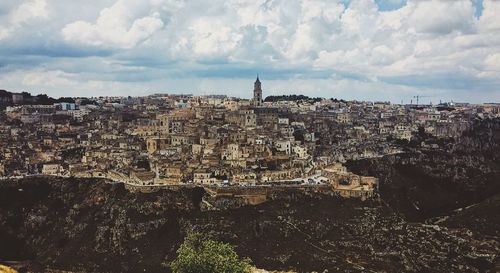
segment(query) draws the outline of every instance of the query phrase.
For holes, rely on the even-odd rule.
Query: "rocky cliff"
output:
[[[500,119],[492,120],[476,121],[471,128],[460,137],[455,140],[440,141],[425,136],[418,140],[417,146],[408,145],[405,153],[377,158],[354,161],[348,163],[348,168],[355,173],[374,176],[380,179],[380,193],[383,199],[393,208],[402,213],[410,220],[423,220],[427,218],[445,214],[455,209],[481,202],[486,199],[500,193]],[[420,141],[426,142],[438,142],[441,146],[437,149],[425,149],[420,147]]]
[[[25,267],[41,272],[47,268],[86,272],[169,272],[168,264],[175,256],[175,251],[188,231],[197,231],[235,245],[239,255],[251,258],[257,267],[272,270],[296,270],[300,272],[322,271],[335,272],[493,272],[499,264],[500,245],[497,237],[469,230],[466,226],[414,223],[409,223],[382,202],[345,199],[323,194],[284,193],[263,204],[225,210],[205,211],[199,208],[204,189],[181,189],[177,191],[162,189],[147,193],[127,191],[122,184],[110,184],[97,180],[38,178],[0,182],[0,259],[29,261]]]

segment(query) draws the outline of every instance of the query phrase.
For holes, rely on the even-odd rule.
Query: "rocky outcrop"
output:
[[[425,149],[409,145],[405,153],[377,158],[348,162],[347,166],[352,171],[358,174],[374,176],[379,178],[380,184],[379,190],[382,197],[389,205],[405,215],[410,220],[423,220],[427,218],[445,214],[455,209],[478,203],[500,192],[500,119],[474,122],[476,123],[457,140],[440,141],[440,149]],[[423,138],[418,141],[434,141],[436,140]]]
[[[11,268],[0,264],[0,272],[5,273],[18,273],[17,271]]]
[[[409,223],[382,202],[345,199],[323,194],[304,194],[297,192],[276,194],[272,200],[256,206],[244,206],[233,209],[204,211],[200,207],[203,188],[173,190],[161,189],[146,193],[129,191],[120,184],[109,184],[100,180],[45,178],[41,177],[0,182],[0,242],[0,260],[29,260],[40,267],[81,272],[169,272],[168,263],[174,259],[176,250],[186,234],[193,231],[233,244],[240,256],[251,258],[257,268],[303,272],[367,272],[493,272],[499,263],[499,241],[476,231],[465,232],[463,227],[455,228],[450,225],[415,223]]]
[[[451,212],[444,216],[429,219],[425,222],[434,223],[438,223],[450,228],[465,229],[489,236],[493,239],[497,239],[500,238],[500,217],[497,216],[500,214],[500,193],[494,196],[485,200],[480,203],[469,206],[465,208],[461,208]]]

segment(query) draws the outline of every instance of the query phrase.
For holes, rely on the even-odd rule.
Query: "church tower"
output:
[[[254,84],[253,96],[253,100],[252,102],[254,106],[261,106],[263,101],[262,100],[262,94],[261,83],[257,74],[257,78]]]

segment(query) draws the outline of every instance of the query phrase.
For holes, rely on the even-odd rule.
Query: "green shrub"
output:
[[[177,251],[178,256],[170,265],[174,273],[246,273],[250,272],[251,266],[249,259],[240,259],[233,247],[229,244],[208,239],[204,239],[203,235],[195,233],[193,234],[188,234],[182,244]]]

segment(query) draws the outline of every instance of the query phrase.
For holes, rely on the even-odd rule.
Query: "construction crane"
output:
[[[416,104],[418,107],[419,103],[419,99],[422,98],[430,97],[432,96],[427,96],[415,95],[417,96],[413,96],[413,98],[416,98]]]

